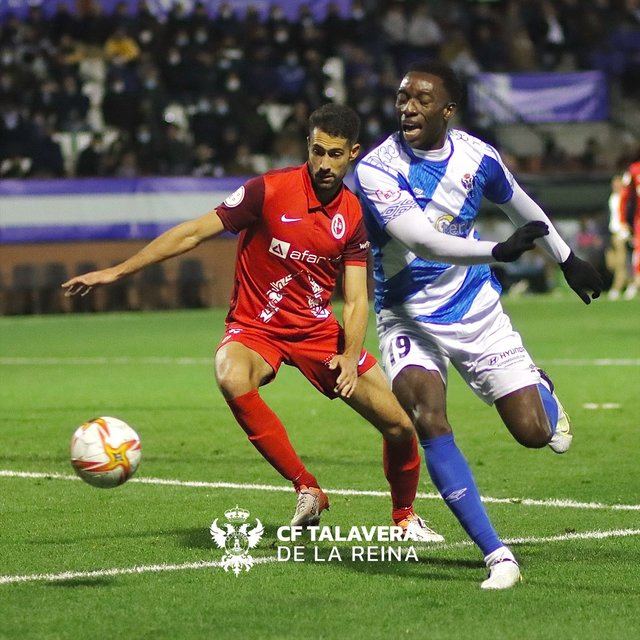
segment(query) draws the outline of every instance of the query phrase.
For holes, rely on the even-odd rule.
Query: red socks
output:
[[[268,462],[284,477],[293,483],[296,490],[302,485],[319,488],[316,478],[307,471],[303,463],[294,450],[283,425],[276,415],[261,398],[257,388],[243,395],[226,401],[234,416],[247,435],[250,441]],[[417,490],[421,462],[415,437],[407,442],[389,442],[384,440],[383,458],[385,475],[390,485],[393,506],[392,517],[396,523],[407,517],[413,510],[413,504]]]
[[[247,435],[249,440],[269,463],[284,477],[292,482],[297,491],[301,485],[319,488],[319,484],[314,476],[307,471],[303,463],[295,452],[282,423],[276,415],[261,398],[257,388],[243,395],[226,401],[234,416]]]
[[[396,524],[413,512],[413,504],[416,495],[419,479],[421,460],[418,450],[416,438],[414,436],[409,442],[393,442],[383,441],[383,459],[385,475],[390,485],[393,506],[392,517]]]

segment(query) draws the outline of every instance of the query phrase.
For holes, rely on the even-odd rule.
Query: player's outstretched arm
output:
[[[95,286],[110,284],[147,266],[184,253],[194,248],[204,240],[220,234],[224,229],[222,222],[214,210],[198,218],[184,222],[171,228],[156,238],[135,254],[128,259],[119,264],[109,268],[80,275],[70,279],[61,285],[65,290],[65,296],[71,296],[76,294],[85,295]]]
[[[568,284],[585,303],[589,304],[591,300],[599,297],[603,287],[602,278],[591,264],[577,257],[564,241],[539,205],[514,181],[513,194],[512,199],[500,206],[515,224],[532,224],[536,223],[545,224],[548,228],[548,236],[542,239],[541,243],[546,252],[558,262]]]
[[[368,319],[367,272],[366,266],[346,264],[343,282],[343,292],[345,301],[343,311],[343,320],[345,335],[345,348],[342,354],[335,355],[329,364],[330,369],[340,369],[335,390],[341,397],[348,398],[353,394],[358,381],[357,368],[366,332]]]

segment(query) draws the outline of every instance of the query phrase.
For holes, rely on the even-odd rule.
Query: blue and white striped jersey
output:
[[[487,265],[458,266],[420,258],[388,233],[386,228],[389,223],[410,211],[419,211],[426,225],[432,225],[437,232],[477,241],[474,225],[483,196],[498,204],[504,204],[513,197],[515,181],[492,146],[462,131],[453,129],[449,132],[445,146],[441,152],[415,152],[403,142],[399,133],[395,133],[366,155],[356,166],[356,184],[373,250],[376,313],[402,304],[406,313],[421,321],[447,324],[460,320],[468,310],[483,285],[489,281],[500,290]]]

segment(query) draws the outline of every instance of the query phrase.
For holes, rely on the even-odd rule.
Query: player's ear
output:
[[[454,101],[449,103],[444,106],[443,116],[446,121],[450,120],[454,116],[457,111],[457,105]]]
[[[359,143],[355,143],[351,148],[349,155],[349,159],[351,162],[355,160],[360,154],[361,149],[361,145]]]

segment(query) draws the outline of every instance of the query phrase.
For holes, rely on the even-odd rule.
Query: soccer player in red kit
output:
[[[623,176],[620,197],[620,221],[625,227],[630,229],[633,243],[632,262],[633,275],[631,284],[627,288],[624,295],[625,300],[635,298],[640,288],[640,161],[636,161],[629,166]]]
[[[412,510],[419,477],[420,460],[412,424],[392,393],[376,360],[363,349],[368,313],[366,260],[369,246],[358,200],[342,183],[349,165],[358,155],[359,118],[355,112],[346,106],[328,104],[314,112],[309,119],[308,160],[303,166],[274,171],[248,181],[210,213],[170,229],[126,261],[111,268],[78,276],[63,284],[68,295],[85,294],[95,285],[111,283],[148,265],[188,251],[206,239],[227,230],[239,234],[235,284],[225,332],[215,355],[216,380],[233,414],[257,450],[284,477],[290,481],[299,495],[292,525],[316,524],[329,503],[317,480],[296,453],[280,420],[260,397],[258,388],[274,379],[282,362],[296,367],[321,392],[330,398],[339,397],[383,433],[383,467],[391,488],[393,521],[425,541],[442,541]],[[344,265],[344,330],[339,324],[329,303],[340,265]]]

